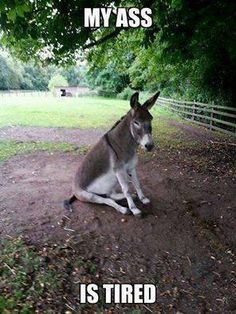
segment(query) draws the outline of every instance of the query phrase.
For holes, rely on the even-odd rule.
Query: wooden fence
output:
[[[211,130],[215,130],[223,132],[231,135],[236,136],[236,108],[211,104],[206,104],[198,102],[183,101],[159,97],[157,101],[161,106],[168,108],[184,117],[187,120],[209,128]]]
[[[43,91],[25,90],[7,90],[5,91],[0,91],[0,97],[8,97],[25,96],[30,96],[28,97],[37,96],[45,97],[53,94],[50,93],[52,92],[47,91]]]

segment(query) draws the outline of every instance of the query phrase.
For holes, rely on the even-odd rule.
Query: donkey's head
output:
[[[130,102],[131,108],[131,115],[130,130],[132,135],[135,140],[141,147],[147,151],[151,151],[153,149],[154,145],[152,137],[152,129],[151,122],[153,118],[149,111],[155,103],[160,93],[161,92],[158,92],[153,96],[149,99],[142,105],[139,102],[139,93],[137,92],[132,95]]]

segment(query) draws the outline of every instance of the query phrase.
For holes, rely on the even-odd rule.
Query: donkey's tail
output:
[[[64,199],[63,205],[66,210],[72,210],[71,205],[77,198],[75,195],[72,195],[69,199],[65,200]]]

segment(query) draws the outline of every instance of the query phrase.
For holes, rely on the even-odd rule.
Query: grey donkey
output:
[[[136,207],[129,189],[129,182],[132,182],[140,200],[144,204],[150,203],[150,200],[144,195],[139,182],[136,171],[137,161],[137,149],[140,145],[145,151],[151,151],[154,146],[152,136],[152,129],[151,122],[153,118],[149,111],[155,103],[160,93],[159,91],[142,105],[139,102],[139,93],[137,92],[132,95],[130,102],[131,108],[126,115],[121,118],[108,132],[103,135],[96,145],[88,152],[76,173],[74,183],[73,194],[69,199],[64,201],[64,207],[71,210],[71,204],[77,199],[83,202],[88,202],[108,205],[114,208],[119,212],[123,214],[127,214],[131,212],[136,216],[141,216],[141,210]],[[124,207],[115,202],[126,198],[129,208]],[[116,190],[117,184],[119,184],[122,192],[117,194]]]

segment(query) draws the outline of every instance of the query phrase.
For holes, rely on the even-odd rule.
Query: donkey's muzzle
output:
[[[145,149],[149,152],[154,148],[154,144],[145,144]]]

